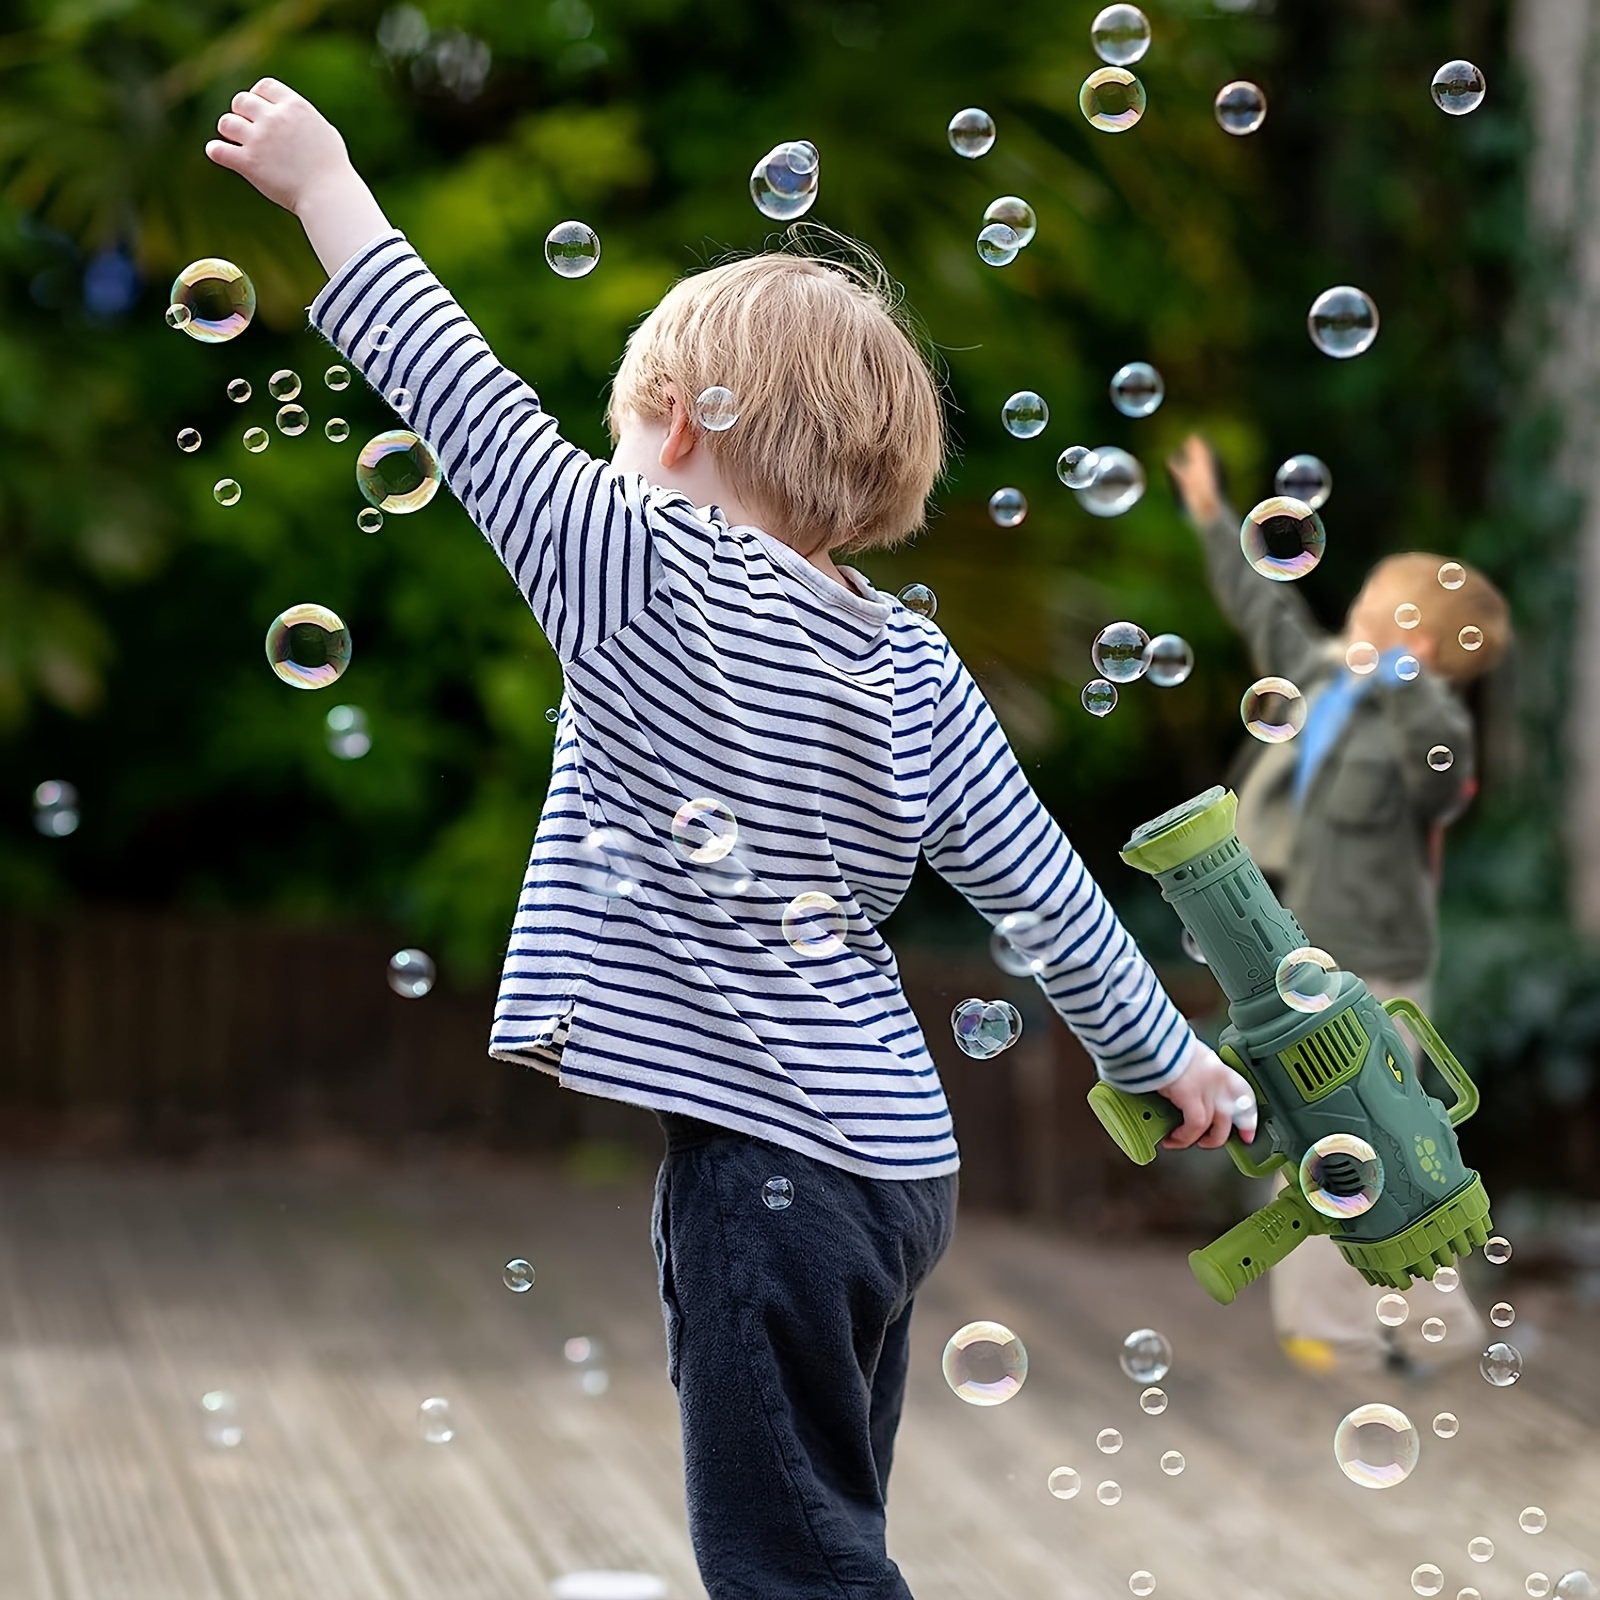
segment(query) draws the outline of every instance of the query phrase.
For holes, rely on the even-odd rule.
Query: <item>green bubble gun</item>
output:
[[[1344,1258],[1371,1284],[1403,1289],[1482,1244],[1490,1235],[1489,1202],[1479,1174],[1463,1165],[1454,1129],[1478,1108],[1477,1089],[1416,1004],[1404,998],[1381,1004],[1351,972],[1333,973],[1314,1013],[1288,1005],[1278,990],[1277,973],[1282,958],[1309,944],[1295,917],[1282,906],[1235,833],[1236,795],[1217,786],[1136,829],[1121,859],[1156,878],[1228,998],[1230,1019],[1218,1043],[1220,1056],[1250,1082],[1260,1104],[1260,1125],[1252,1146],[1233,1134],[1227,1146],[1239,1171],[1258,1178],[1286,1168],[1289,1185],[1270,1203],[1189,1258],[1194,1275],[1213,1298],[1225,1304],[1313,1233],[1331,1234]],[[1123,1152],[1140,1165],[1154,1160],[1159,1142],[1182,1120],[1176,1108],[1158,1093],[1132,1094],[1100,1082],[1088,1096],[1094,1111]],[[1425,1092],[1396,1018],[1402,1018],[1455,1091],[1449,1110]]]

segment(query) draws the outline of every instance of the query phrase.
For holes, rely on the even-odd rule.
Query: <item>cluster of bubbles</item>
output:
[[[773,220],[787,223],[809,212],[817,197],[820,173],[820,156],[815,145],[806,140],[785,141],[772,148],[753,168],[750,179],[751,197],[759,212]]]
[[[568,220],[557,224],[547,234],[544,244],[544,254],[548,265],[557,275],[570,279],[586,276],[599,264],[601,244],[597,231],[580,220]]]
[[[1179,634],[1165,633],[1151,637],[1135,623],[1120,620],[1103,627],[1091,646],[1091,659],[1098,675],[1086,684],[1081,696],[1083,707],[1098,718],[1109,714],[1118,703],[1118,685],[1146,678],[1157,687],[1170,688],[1182,684],[1192,674],[1194,660],[1192,648]]]
[[[965,1054],[975,1059],[990,1059],[1014,1045],[1022,1034],[1022,1019],[1017,1007],[1006,1001],[970,998],[959,1001],[950,1014],[954,1041]]]
[[[1033,208],[1022,197],[1007,195],[993,200],[985,210],[977,240],[977,252],[985,264],[996,267],[1009,265],[1021,250],[1031,243],[1037,232],[1037,219]]]

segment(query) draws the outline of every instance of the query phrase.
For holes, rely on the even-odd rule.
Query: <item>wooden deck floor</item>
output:
[[[401,1170],[282,1163],[217,1169],[0,1165],[0,1600],[529,1600],[573,1568],[628,1568],[660,1574],[674,1598],[702,1595],[682,1524],[674,1397],[665,1379],[643,1182],[583,1188],[550,1171],[442,1163]],[[1469,1363],[1420,1386],[1389,1378],[1313,1380],[1291,1373],[1273,1350],[1261,1294],[1224,1310],[1193,1286],[1176,1247],[1109,1247],[970,1216],[919,1307],[915,1366],[891,1504],[891,1544],[920,1600],[1025,1600],[1126,1595],[1135,1568],[1154,1573],[1158,1600],[1407,1598],[1412,1567],[1429,1560],[1443,1568],[1445,1600],[1470,1583],[1488,1600],[1519,1600],[1527,1573],[1600,1564],[1600,1313],[1506,1276],[1529,1372],[1516,1389],[1491,1390]],[[1362,1491],[1337,1472],[1329,1443],[1340,1415],[1367,1398],[1400,1404],[1424,1427],[1422,1461],[1410,1481],[1386,1493]],[[941,1344],[959,1324],[982,1316],[1010,1323],[1029,1346],[1031,1376],[1015,1401],[987,1411],[957,1402],[939,1375]],[[1165,1329],[1176,1349],[1165,1416],[1145,1416],[1115,1360],[1123,1333],[1145,1323]],[[200,1395],[219,1388],[237,1395],[244,1442],[225,1450],[204,1441]],[[562,1345],[577,1334],[600,1341],[609,1388],[586,1395]],[[457,1436],[445,1446],[420,1442],[417,1406],[429,1394],[449,1398]],[[1088,1485],[1076,1501],[1053,1500],[1044,1481],[1056,1465],[1076,1466]],[[534,1290],[515,1296],[499,1280],[511,1256],[536,1264]],[[1459,1437],[1440,1442],[1427,1425],[1445,1407],[1461,1415]],[[1518,1511],[1536,1502],[1549,1512],[1548,1532],[1520,1532]],[[1486,1532],[1497,1546],[1489,1564],[1468,1561],[1467,1539]],[[1120,1505],[1097,1504],[1092,1485],[1113,1476],[1125,1486]],[[1127,1438],[1117,1456],[1100,1455],[1094,1436],[1110,1425]],[[1189,1462],[1181,1478],[1158,1471],[1160,1452],[1177,1448]]]

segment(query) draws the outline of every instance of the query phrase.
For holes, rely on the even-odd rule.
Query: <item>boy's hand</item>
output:
[[[1178,452],[1168,459],[1167,465],[1174,489],[1184,510],[1197,525],[1204,525],[1214,520],[1221,510],[1221,490],[1216,459],[1209,445],[1199,435],[1191,434]]]
[[[1162,1148],[1178,1150],[1197,1143],[1205,1149],[1224,1146],[1235,1126],[1245,1144],[1254,1140],[1258,1114],[1257,1102],[1248,1082],[1206,1045],[1195,1039],[1180,1076],[1159,1091],[1183,1112],[1184,1122],[1162,1141]]]

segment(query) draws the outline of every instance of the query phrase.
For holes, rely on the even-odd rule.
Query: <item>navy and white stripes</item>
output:
[[[567,444],[529,386],[509,372],[397,232],[359,251],[316,300],[312,320],[382,391],[411,390],[411,423],[437,450],[447,479],[524,594],[567,673],[552,774],[512,930],[490,1043],[493,1055],[558,1072],[564,1085],[656,1109],[685,1112],[873,1177],[911,1178],[955,1171],[958,1157],[943,1091],[878,925],[901,900],[920,852],[990,920],[1027,909],[1042,918],[1032,954],[1042,988],[1112,1082],[1154,1088],[1176,1076],[1192,1036],[1069,844],[1031,790],[977,685],[938,629],[850,574],[860,590],[836,583],[779,540],[627,475]],[[721,799],[740,825],[736,849],[724,863],[697,867],[674,851],[670,820],[688,797]],[[835,899],[845,928],[837,948],[802,955],[784,937],[783,910],[810,890]]]

